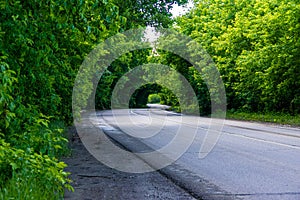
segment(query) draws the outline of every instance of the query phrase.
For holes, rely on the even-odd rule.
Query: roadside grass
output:
[[[63,199],[64,191],[66,189],[73,191],[71,184],[70,186],[71,181],[68,177],[69,173],[64,170],[67,165],[65,163],[60,161],[60,158],[70,155],[71,151],[68,146],[68,142],[66,134],[67,129],[62,121],[53,121],[49,122],[39,119],[39,123],[32,124],[29,128],[18,136],[19,137],[12,135],[11,138],[15,137],[19,140],[10,140],[13,141],[18,141],[13,144],[8,142],[3,138],[6,136],[0,134],[0,199],[32,200],[39,199],[48,199],[52,200]]]
[[[46,189],[45,188],[41,183],[41,182],[35,179],[21,180],[21,181],[17,178],[14,177],[8,181],[7,182],[4,187],[4,188],[0,190],[0,199],[6,200],[10,199],[23,200],[31,200],[44,199],[53,200],[62,199],[62,195],[57,192],[50,191]]]
[[[234,112],[229,110],[228,112],[227,110],[226,118],[228,119],[243,120],[248,121],[265,122],[269,123],[287,125],[296,126],[300,127],[300,116],[299,114],[294,116],[287,113],[255,113],[251,112],[235,111]]]

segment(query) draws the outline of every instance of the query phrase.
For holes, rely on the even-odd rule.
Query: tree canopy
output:
[[[66,152],[68,142],[64,135],[64,129],[73,122],[72,109],[72,94],[75,79],[80,67],[87,56],[95,47],[112,36],[134,28],[150,26],[158,28],[168,28],[190,37],[201,45],[209,54],[220,72],[226,91],[228,108],[232,110],[243,110],[251,112],[282,112],[300,115],[300,0],[194,0],[195,7],[186,14],[173,20],[169,11],[175,3],[179,5],[185,4],[188,0],[74,0],[16,1],[0,0],[0,199],[8,199],[20,194],[13,192],[5,192],[8,187],[18,182],[19,191],[25,191],[26,187],[45,187],[40,190],[35,190],[39,198],[49,198],[57,199],[63,195],[64,188],[72,189],[63,163],[57,159]],[[217,102],[219,92],[208,87],[211,83],[187,60],[173,53],[159,50],[153,54],[153,49],[148,48],[127,52],[111,63],[100,79],[96,93],[91,93],[84,87],[82,91],[83,101],[89,98],[85,96],[95,95],[97,109],[109,109],[114,88],[123,75],[136,67],[149,63],[158,63],[169,66],[181,75],[187,80],[195,92],[201,114],[206,115],[211,114],[212,104]],[[157,82],[142,86],[134,92],[130,101],[130,106],[140,106],[147,102],[148,95],[158,92],[161,102],[171,105],[175,110],[180,111],[179,99],[172,90],[182,89],[180,84],[172,84],[172,80],[178,80],[179,74],[173,73],[160,73]],[[169,47],[172,42],[195,58],[204,53],[191,44],[185,46],[179,39],[161,37],[157,42],[157,47]],[[208,64],[201,69],[207,74],[213,73],[211,60],[204,56],[202,61]],[[172,88],[163,87],[159,81],[165,80]],[[186,106],[186,110],[198,107],[191,104]],[[190,95],[178,95],[182,98],[188,99]],[[135,45],[128,41],[120,45]],[[129,81],[123,87],[131,87]],[[141,75],[141,79],[150,79]],[[142,40],[142,35],[136,35]]]
[[[300,74],[300,47],[300,8],[299,1],[295,0],[290,1],[269,0],[265,1],[261,0],[244,0],[240,1],[228,0],[202,0],[196,2],[195,8],[186,15],[177,19],[176,29],[181,32],[188,35],[198,42],[207,50],[214,60],[221,73],[226,88],[228,107],[231,109],[242,109],[250,111],[274,111],[295,113],[299,113],[300,104],[300,84],[299,80]]]
[[[71,189],[67,175],[63,170],[66,165],[56,159],[67,150],[67,140],[64,136],[64,129],[66,125],[72,124],[72,90],[77,72],[85,57],[96,45],[117,33],[136,27],[144,27],[148,25],[165,26],[172,21],[168,12],[173,3],[184,4],[185,0],[172,1],[164,0],[157,2],[153,1],[113,0],[52,0],[38,1],[34,0],[22,1],[12,1],[0,0],[0,120],[0,199],[14,198],[14,195],[23,195],[24,199],[27,194],[38,199],[60,198],[64,191],[64,187]],[[125,62],[116,62],[110,70],[120,74],[128,65],[121,66]],[[18,192],[12,192],[4,193],[10,184],[16,186],[16,180],[19,187],[14,187]],[[28,190],[36,193],[25,194],[26,187],[38,187]],[[132,59],[132,63],[138,59]],[[124,57],[124,61],[129,59]],[[134,52],[130,55],[134,56]]]

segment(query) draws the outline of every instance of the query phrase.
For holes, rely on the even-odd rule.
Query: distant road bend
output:
[[[211,152],[203,159],[198,158],[198,153],[207,131],[209,127],[209,119],[182,115],[177,114],[158,109],[133,109],[131,110],[120,110],[113,116],[111,111],[102,111],[97,113],[99,119],[104,121],[107,126],[120,129],[127,124],[116,123],[126,118],[134,121],[135,129],[139,128],[141,135],[150,135],[146,131],[157,126],[156,122],[164,120],[165,124],[156,135],[139,139],[142,142],[153,149],[158,149],[169,143],[176,133],[176,129],[181,126],[188,126],[190,130],[194,129],[197,132],[194,141],[190,147],[173,165],[178,166],[186,172],[196,175],[193,181],[205,180],[199,184],[210,184],[209,190],[200,192],[196,197],[200,197],[208,199],[212,193],[216,200],[227,196],[233,199],[263,199],[300,200],[300,129],[296,128],[230,120],[226,120],[222,130],[222,133],[217,143]],[[192,193],[197,193],[194,184],[181,184]],[[181,123],[181,118],[187,118],[189,123]],[[167,174],[172,179],[172,167]],[[174,175],[178,175],[179,171],[174,168]],[[180,186],[180,180],[176,180]],[[196,123],[198,119],[201,123]]]

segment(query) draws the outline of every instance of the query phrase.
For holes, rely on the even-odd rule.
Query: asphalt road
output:
[[[134,137],[147,146],[154,150],[159,150],[172,142],[179,130],[184,131],[187,139],[181,137],[181,141],[193,139],[193,142],[189,148],[183,152],[182,156],[168,168],[167,175],[171,180],[173,175],[177,177],[176,181],[178,185],[182,185],[187,190],[191,190],[191,193],[197,193],[194,182],[199,180],[204,186],[197,190],[202,190],[200,196],[203,198],[209,197],[210,193],[226,195],[233,198],[250,199],[278,199],[289,200],[291,199],[300,200],[300,128],[295,128],[248,122],[226,120],[224,125],[212,123],[210,119],[197,117],[180,115],[157,109],[136,109],[134,110],[121,110],[115,111],[113,116],[112,111],[106,111],[99,113],[99,120],[103,120],[107,125],[100,127],[108,130],[117,129]],[[222,128],[216,144],[211,144],[212,150],[208,147],[205,156],[199,157],[199,153],[201,146],[205,145],[212,140],[207,140],[208,130],[213,128],[214,126]],[[185,142],[177,142],[176,144],[180,150],[185,148],[180,148],[188,143]],[[130,142],[126,144],[128,149],[135,148],[135,142]],[[188,184],[180,184],[181,178],[194,183]],[[184,179],[188,176],[186,173],[192,174],[191,179]],[[210,191],[204,191],[206,186]],[[183,173],[184,172],[180,179],[179,173]],[[107,132],[113,136],[113,132]],[[192,137],[193,133],[195,133],[195,138]],[[122,143],[122,138],[118,142]]]
[[[63,159],[68,166],[65,170],[71,173],[70,177],[72,181],[71,185],[73,186],[74,192],[67,190],[65,192],[64,199],[67,200],[151,200],[155,199],[172,200],[196,200],[189,193],[175,184],[169,179],[156,171],[149,173],[138,174],[126,173],[118,171],[103,164],[90,154],[82,143],[76,132],[76,128],[70,128],[69,131],[70,141],[69,145],[72,150],[72,156]],[[107,156],[113,157],[114,156],[108,153]]]

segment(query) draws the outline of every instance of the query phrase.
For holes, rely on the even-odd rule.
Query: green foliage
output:
[[[172,1],[168,0],[161,1],[153,7],[153,1],[143,2],[127,0],[124,5],[124,1],[112,0],[69,0],[65,1],[57,0],[49,0],[43,1],[30,0],[26,1],[0,1],[0,131],[0,199],[62,199],[64,188],[71,189],[70,181],[67,177],[67,173],[62,170],[67,166],[56,159],[67,153],[67,141],[64,136],[65,125],[69,125],[73,122],[72,109],[72,94],[74,82],[79,68],[87,54],[99,43],[119,32],[132,28],[154,24],[158,26],[167,24],[171,21],[170,16],[167,12],[174,2],[185,3],[185,0]],[[111,89],[119,77],[135,65],[144,62],[148,49],[144,53],[133,52],[123,56],[111,66],[110,70],[104,76],[105,84],[109,85],[108,89],[100,90],[99,94],[100,108],[106,108],[110,99]],[[91,95],[88,88],[94,86],[90,83],[84,86],[80,100],[85,101]]]
[[[62,170],[67,166],[63,162],[59,162],[57,159],[49,157],[48,155],[44,155],[31,152],[30,148],[26,153],[24,150],[18,149],[12,147],[2,139],[0,141],[0,156],[1,176],[0,199],[9,199],[13,198],[20,199],[31,199],[44,197],[46,198],[55,199],[62,197],[65,188],[72,190],[72,188],[69,184],[70,180],[67,178],[68,174]]]
[[[155,104],[160,103],[160,95],[158,94],[150,94],[148,97],[148,103],[154,103]]]
[[[150,94],[157,93],[161,92],[162,88],[163,87],[157,84],[147,84],[145,85],[144,85],[135,91],[132,95],[129,103],[129,107],[132,108],[138,108],[147,107],[146,105],[148,101],[148,97]],[[127,88],[127,85],[126,86]]]
[[[164,0],[160,1],[152,0],[148,1],[122,0],[113,0],[113,3],[118,7],[118,11],[121,16],[124,17],[122,21],[123,23],[121,28],[121,32],[128,29],[144,27],[148,25],[155,27],[168,27],[172,22],[170,10],[175,3],[179,5],[187,3],[187,0]],[[140,65],[144,64],[148,62],[147,57],[151,54],[151,49],[142,49],[144,50],[133,51],[129,53],[124,54],[112,63],[109,67],[102,75],[97,86],[97,90],[95,96],[96,108],[101,109],[109,109],[111,106],[111,97],[113,89],[118,81],[125,73],[134,68]],[[133,103],[136,99],[134,95],[131,102],[131,106],[143,106],[144,100],[148,99],[144,99],[142,103]],[[146,95],[140,98],[148,98]],[[140,40],[141,42],[143,34],[141,35]],[[120,41],[120,43],[124,43],[124,41]],[[110,56],[109,52],[107,55]],[[112,54],[114,53],[112,49]]]
[[[95,96],[96,108],[101,109],[107,109],[111,108],[111,96],[116,84],[123,75],[128,72],[132,69],[138,66],[142,65],[147,62],[147,58],[150,54],[150,49],[142,49],[144,50],[139,50],[130,52],[123,55],[119,58],[114,61],[108,68],[108,69],[104,71],[97,87],[96,95]],[[124,85],[123,87],[125,88],[128,86]],[[121,40],[120,43],[122,43]],[[126,42],[125,45],[127,45]]]
[[[18,80],[14,93],[22,97],[22,101],[32,105],[38,105],[37,110],[46,115],[55,116],[60,118],[66,122],[71,123],[71,99],[73,84],[78,69],[87,53],[92,49],[94,45],[103,40],[103,39],[116,33],[120,30],[122,17],[118,15],[118,8],[109,1],[66,1],[52,0],[46,2],[28,1],[24,2],[16,1],[13,3],[3,2],[1,8],[1,50],[10,68],[16,72]]]
[[[9,67],[6,63],[2,62],[0,75],[2,81],[0,82],[1,94],[0,109],[1,107],[0,128],[0,199],[7,199],[13,198],[20,199],[28,199],[29,196],[33,197],[39,197],[58,198],[63,196],[64,188],[73,189],[69,184],[70,180],[67,178],[68,174],[62,170],[67,166],[63,163],[58,161],[56,157],[66,153],[61,149],[66,149],[67,141],[63,136],[64,128],[64,123],[50,122],[50,118],[38,113],[35,106],[27,106],[22,105],[21,98],[13,98],[13,86],[18,80],[14,71],[8,69]]]
[[[68,1],[50,0],[45,2],[31,1],[0,1],[0,8],[0,71],[0,128],[1,142],[0,149],[1,175],[0,180],[1,184],[0,199],[57,199],[62,197],[65,188],[72,189],[67,173],[62,170],[67,166],[56,159],[67,152],[67,141],[64,136],[65,123],[70,124],[72,120],[71,111],[71,98],[74,79],[83,58],[92,48],[95,43],[119,31],[122,18],[118,14],[118,10],[111,2],[77,1]]]
[[[170,110],[177,112],[181,112],[181,107],[177,97],[171,90],[165,87],[163,87],[160,92],[159,94],[160,98],[160,104],[171,106],[169,109]]]
[[[299,126],[300,122],[300,116],[291,115],[286,113],[269,113],[271,112],[266,113],[260,112],[258,113],[238,111],[233,111],[229,110],[226,117],[229,119],[245,120],[250,121],[268,122],[269,123],[282,124],[286,125]]]
[[[162,36],[157,43],[158,55],[150,57],[151,62],[158,62],[169,66],[183,76],[187,80],[194,91],[188,95],[182,95],[181,98],[182,102],[187,102],[184,109],[189,113],[195,113],[198,106],[201,115],[208,115],[211,111],[211,100],[216,104],[220,103],[220,98],[216,95],[220,94],[216,90],[222,89],[213,86],[219,84],[214,81],[219,80],[218,73],[215,73],[215,68],[209,55],[205,52],[203,48],[192,41],[188,37],[184,37],[180,34],[171,32]],[[171,92],[163,91],[166,95],[165,99],[169,104],[178,108],[184,105],[174,104],[175,103],[179,103],[177,97]],[[187,89],[187,84],[184,84],[185,87],[179,86],[178,82],[174,81],[169,90],[175,89],[181,92],[178,93],[185,93]],[[191,98],[195,95],[198,102],[197,106],[191,103],[195,99]],[[159,49],[168,49],[172,52],[169,52]],[[172,78],[168,76],[168,77],[172,83]],[[179,56],[184,56],[187,60]],[[194,62],[193,65],[188,62]],[[182,109],[177,109],[178,111]],[[181,54],[183,55],[176,55]]]
[[[181,32],[188,35],[200,43],[210,54],[216,63],[221,75],[226,88],[228,108],[241,109],[250,111],[283,112],[288,112],[291,114],[299,113],[300,81],[299,83],[300,69],[299,49],[300,41],[299,25],[300,17],[300,7],[299,1],[259,0],[244,0],[240,1],[224,0],[206,0],[202,1],[197,1],[196,7],[189,13],[185,16],[178,18],[176,28]]]
[[[179,5],[187,4],[188,0],[163,0],[159,1],[155,0],[149,0],[145,1],[137,0],[114,0],[114,2],[119,8],[120,13],[127,19],[127,25],[126,27],[127,29],[138,26],[144,26],[148,25],[154,27],[168,27],[172,23],[170,10],[175,3]]]

